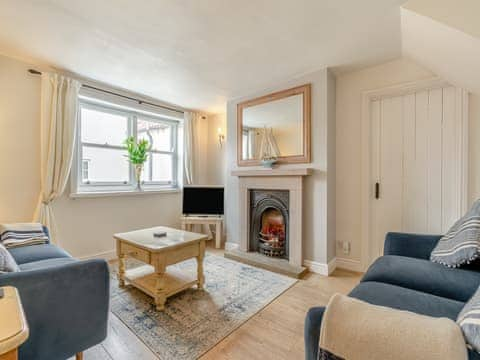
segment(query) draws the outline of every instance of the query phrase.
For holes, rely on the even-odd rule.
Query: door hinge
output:
[[[381,183],[377,182],[375,184],[375,199],[379,199],[380,197],[380,184]]]

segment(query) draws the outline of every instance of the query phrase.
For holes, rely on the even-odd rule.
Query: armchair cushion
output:
[[[15,260],[19,265],[26,263],[33,262],[41,260],[57,258],[70,258],[71,256],[64,250],[52,244],[41,244],[39,245],[35,245],[19,247],[9,249],[9,251]]]
[[[464,306],[463,302],[453,300],[393,285],[376,282],[362,282],[352,290],[349,296],[362,300],[375,305],[390,307],[401,310],[411,311],[424,315],[436,317],[446,317],[455,321],[458,315]]]
[[[66,264],[71,263],[78,261],[73,258],[54,258],[52,259],[48,259],[31,262],[22,264],[19,267],[21,271],[27,271],[41,269],[45,269],[57,266],[61,266]]]
[[[370,267],[362,279],[362,282],[368,282],[372,281],[390,284],[447,298],[458,301],[467,302],[480,285],[480,272],[475,271],[449,268],[426,260],[411,258],[400,256],[382,256],[375,261]]]
[[[406,233],[390,232],[386,234],[384,249],[384,255],[395,255],[416,258],[429,260],[432,251],[440,239],[442,235],[430,235]]]

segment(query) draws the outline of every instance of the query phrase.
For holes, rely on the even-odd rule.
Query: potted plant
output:
[[[136,189],[141,192],[141,175],[143,170],[143,166],[146,161],[148,157],[148,152],[150,149],[150,145],[148,141],[144,139],[139,140],[137,143],[134,137],[130,136],[124,142],[127,148],[128,155],[126,156],[131,164],[134,166],[137,185]]]

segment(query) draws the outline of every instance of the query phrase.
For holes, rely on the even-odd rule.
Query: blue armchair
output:
[[[465,266],[459,269],[449,268],[439,264],[429,261],[430,253],[442,236],[398,233],[388,233],[385,240],[384,255],[376,260],[367,271],[358,285],[348,295],[372,304],[410,311],[424,315],[435,317],[445,317],[455,320],[465,304],[474,293],[480,285],[480,273],[478,265]],[[318,346],[321,323],[325,307],[314,307],[309,310],[306,316],[304,333],[305,347],[305,356],[307,360],[316,360],[318,355]],[[469,360],[480,360],[480,354],[468,349]]]
[[[9,250],[22,271],[0,275],[0,286],[10,285],[16,287],[19,292],[30,331],[29,339],[19,348],[19,358],[25,360],[63,360],[83,351],[101,342],[106,338],[109,307],[109,272],[107,263],[103,260],[90,260],[80,261],[73,258],[63,250],[53,244],[43,244],[14,248]]]

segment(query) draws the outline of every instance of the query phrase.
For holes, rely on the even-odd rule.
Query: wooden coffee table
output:
[[[18,357],[18,347],[27,340],[29,334],[29,330],[17,289],[11,286],[7,286],[2,288],[4,291],[4,297],[0,299],[0,317],[1,321],[0,332],[0,360],[16,360]]]
[[[126,282],[154,298],[157,310],[164,310],[165,303],[168,297],[196,285],[198,289],[202,289],[204,284],[203,263],[205,248],[206,235],[165,227],[156,227],[129,232],[116,234],[114,236],[117,242],[117,253],[119,261],[119,285],[124,287]],[[166,267],[191,258],[197,258],[197,270],[195,274]],[[134,258],[148,265],[142,266],[129,270],[125,270],[125,260],[127,256]],[[152,235],[157,232],[166,232],[167,236],[158,238]]]

